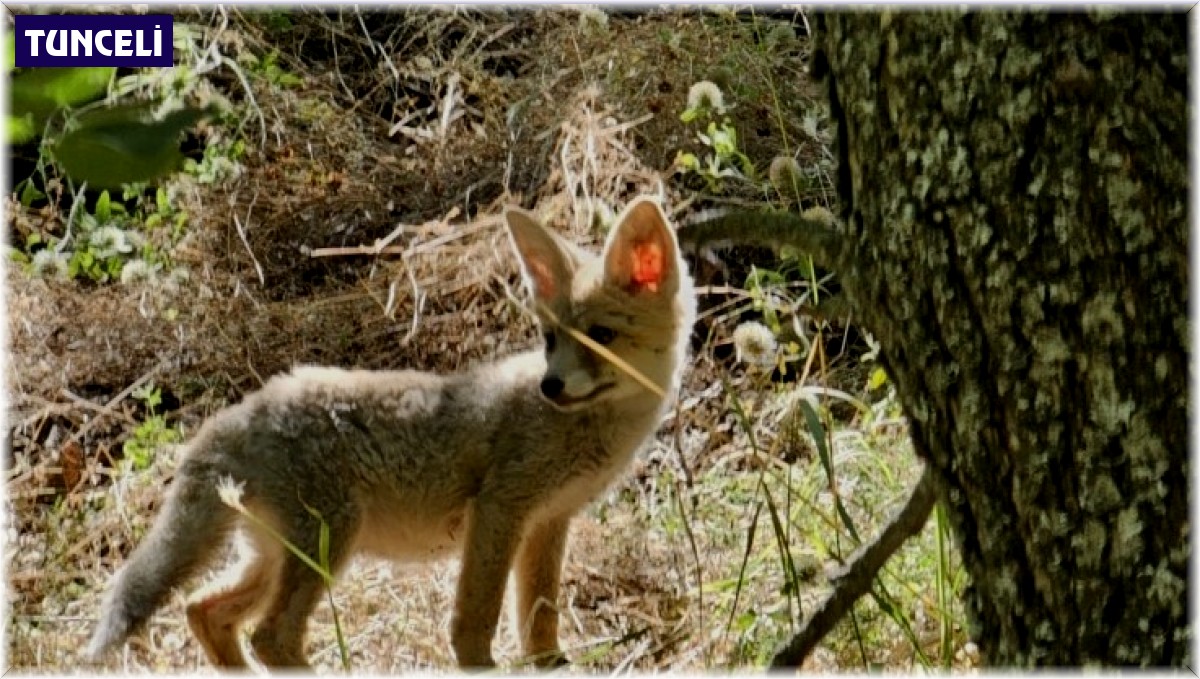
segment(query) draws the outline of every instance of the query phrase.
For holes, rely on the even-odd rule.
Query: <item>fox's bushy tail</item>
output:
[[[100,618],[86,651],[87,658],[94,661],[138,630],[165,601],[173,589],[195,574],[219,550],[236,517],[234,510],[222,502],[216,487],[217,478],[210,468],[199,460],[185,460],[178,471],[167,501],[151,530],[110,584],[103,603]]]

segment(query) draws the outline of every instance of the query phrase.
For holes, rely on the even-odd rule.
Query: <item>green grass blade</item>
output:
[[[850,535],[859,545],[863,542],[841,499],[840,494],[837,489],[836,478],[825,429],[812,405],[806,399],[801,399],[798,404],[805,418],[817,448],[818,455],[825,470],[828,478],[836,509]]]

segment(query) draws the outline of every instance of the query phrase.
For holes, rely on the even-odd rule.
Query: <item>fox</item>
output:
[[[557,637],[560,579],[571,519],[613,483],[658,428],[681,383],[696,306],[693,284],[673,229],[658,202],[646,195],[630,202],[615,221],[599,256],[576,246],[521,208],[506,207],[503,220],[543,338],[542,347],[456,372],[384,371],[298,366],[207,419],[183,449],[166,500],[150,530],[109,584],[86,656],[94,662],[138,631],[174,590],[198,576],[232,539],[237,557],[224,571],[187,598],[186,624],[214,667],[232,669],[250,667],[241,642],[241,628],[252,625],[248,647],[265,668],[312,670],[304,651],[307,623],[327,584],[323,575],[292,552],[282,539],[314,560],[322,550],[329,570],[336,575],[352,556],[363,554],[404,562],[461,558],[449,635],[455,659],[462,669],[494,667],[492,647],[510,571],[514,572],[517,620],[522,652],[539,667],[568,663]]]

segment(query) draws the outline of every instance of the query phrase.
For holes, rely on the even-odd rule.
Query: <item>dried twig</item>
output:
[[[254,266],[261,285],[265,285],[265,278],[263,269],[252,250],[242,224],[237,215],[235,213],[233,217],[236,230],[249,255]],[[247,209],[246,223],[249,224],[250,216],[258,197],[257,191],[251,201]]]
[[[55,254],[59,254],[63,252],[72,235],[72,231],[78,209],[85,201],[85,193],[87,186],[86,180],[81,185],[73,197],[72,204],[67,219],[66,232],[55,248]]]
[[[420,287],[414,275],[411,267],[406,266],[406,273],[413,290],[414,308],[409,330],[401,340],[400,345],[407,345],[416,334],[420,323],[421,317],[426,301],[426,296]]]
[[[371,245],[321,248],[312,249],[308,254],[312,258],[338,256],[398,254],[407,259],[436,249],[448,243],[479,231],[497,226],[502,223],[500,216],[491,216],[476,221],[415,246],[386,246],[390,241],[404,229],[409,227],[403,225],[395,230],[387,237]],[[421,226],[445,225],[458,214],[458,209],[454,208],[444,218],[425,223]]]

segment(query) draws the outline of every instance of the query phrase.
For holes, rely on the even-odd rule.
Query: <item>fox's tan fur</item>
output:
[[[518,209],[506,211],[508,228],[553,350],[529,352],[458,374],[438,375],[414,371],[375,372],[305,367],[271,379],[261,390],[210,418],[188,445],[165,507],[149,534],[111,584],[89,651],[94,658],[132,634],[166,599],[170,591],[205,567],[234,528],[239,528],[241,561],[190,598],[186,618],[214,665],[239,668],[247,665],[238,638],[242,623],[257,621],[250,643],[259,661],[269,666],[307,666],[303,650],[306,622],[323,591],[322,578],[269,534],[243,518],[219,499],[218,484],[239,484],[246,509],[315,559],[322,521],[328,526],[330,563],[335,570],[358,551],[400,560],[428,559],[461,554],[462,564],[451,628],[452,644],[460,666],[492,666],[491,647],[510,567],[516,572],[518,620],[525,652],[543,662],[560,662],[556,610],[561,565],[570,517],[612,483],[658,426],[667,402],[552,321],[590,335],[671,396],[678,385],[695,308],[694,292],[673,233],[657,204],[641,198],[624,210],[600,258],[581,252]]]

